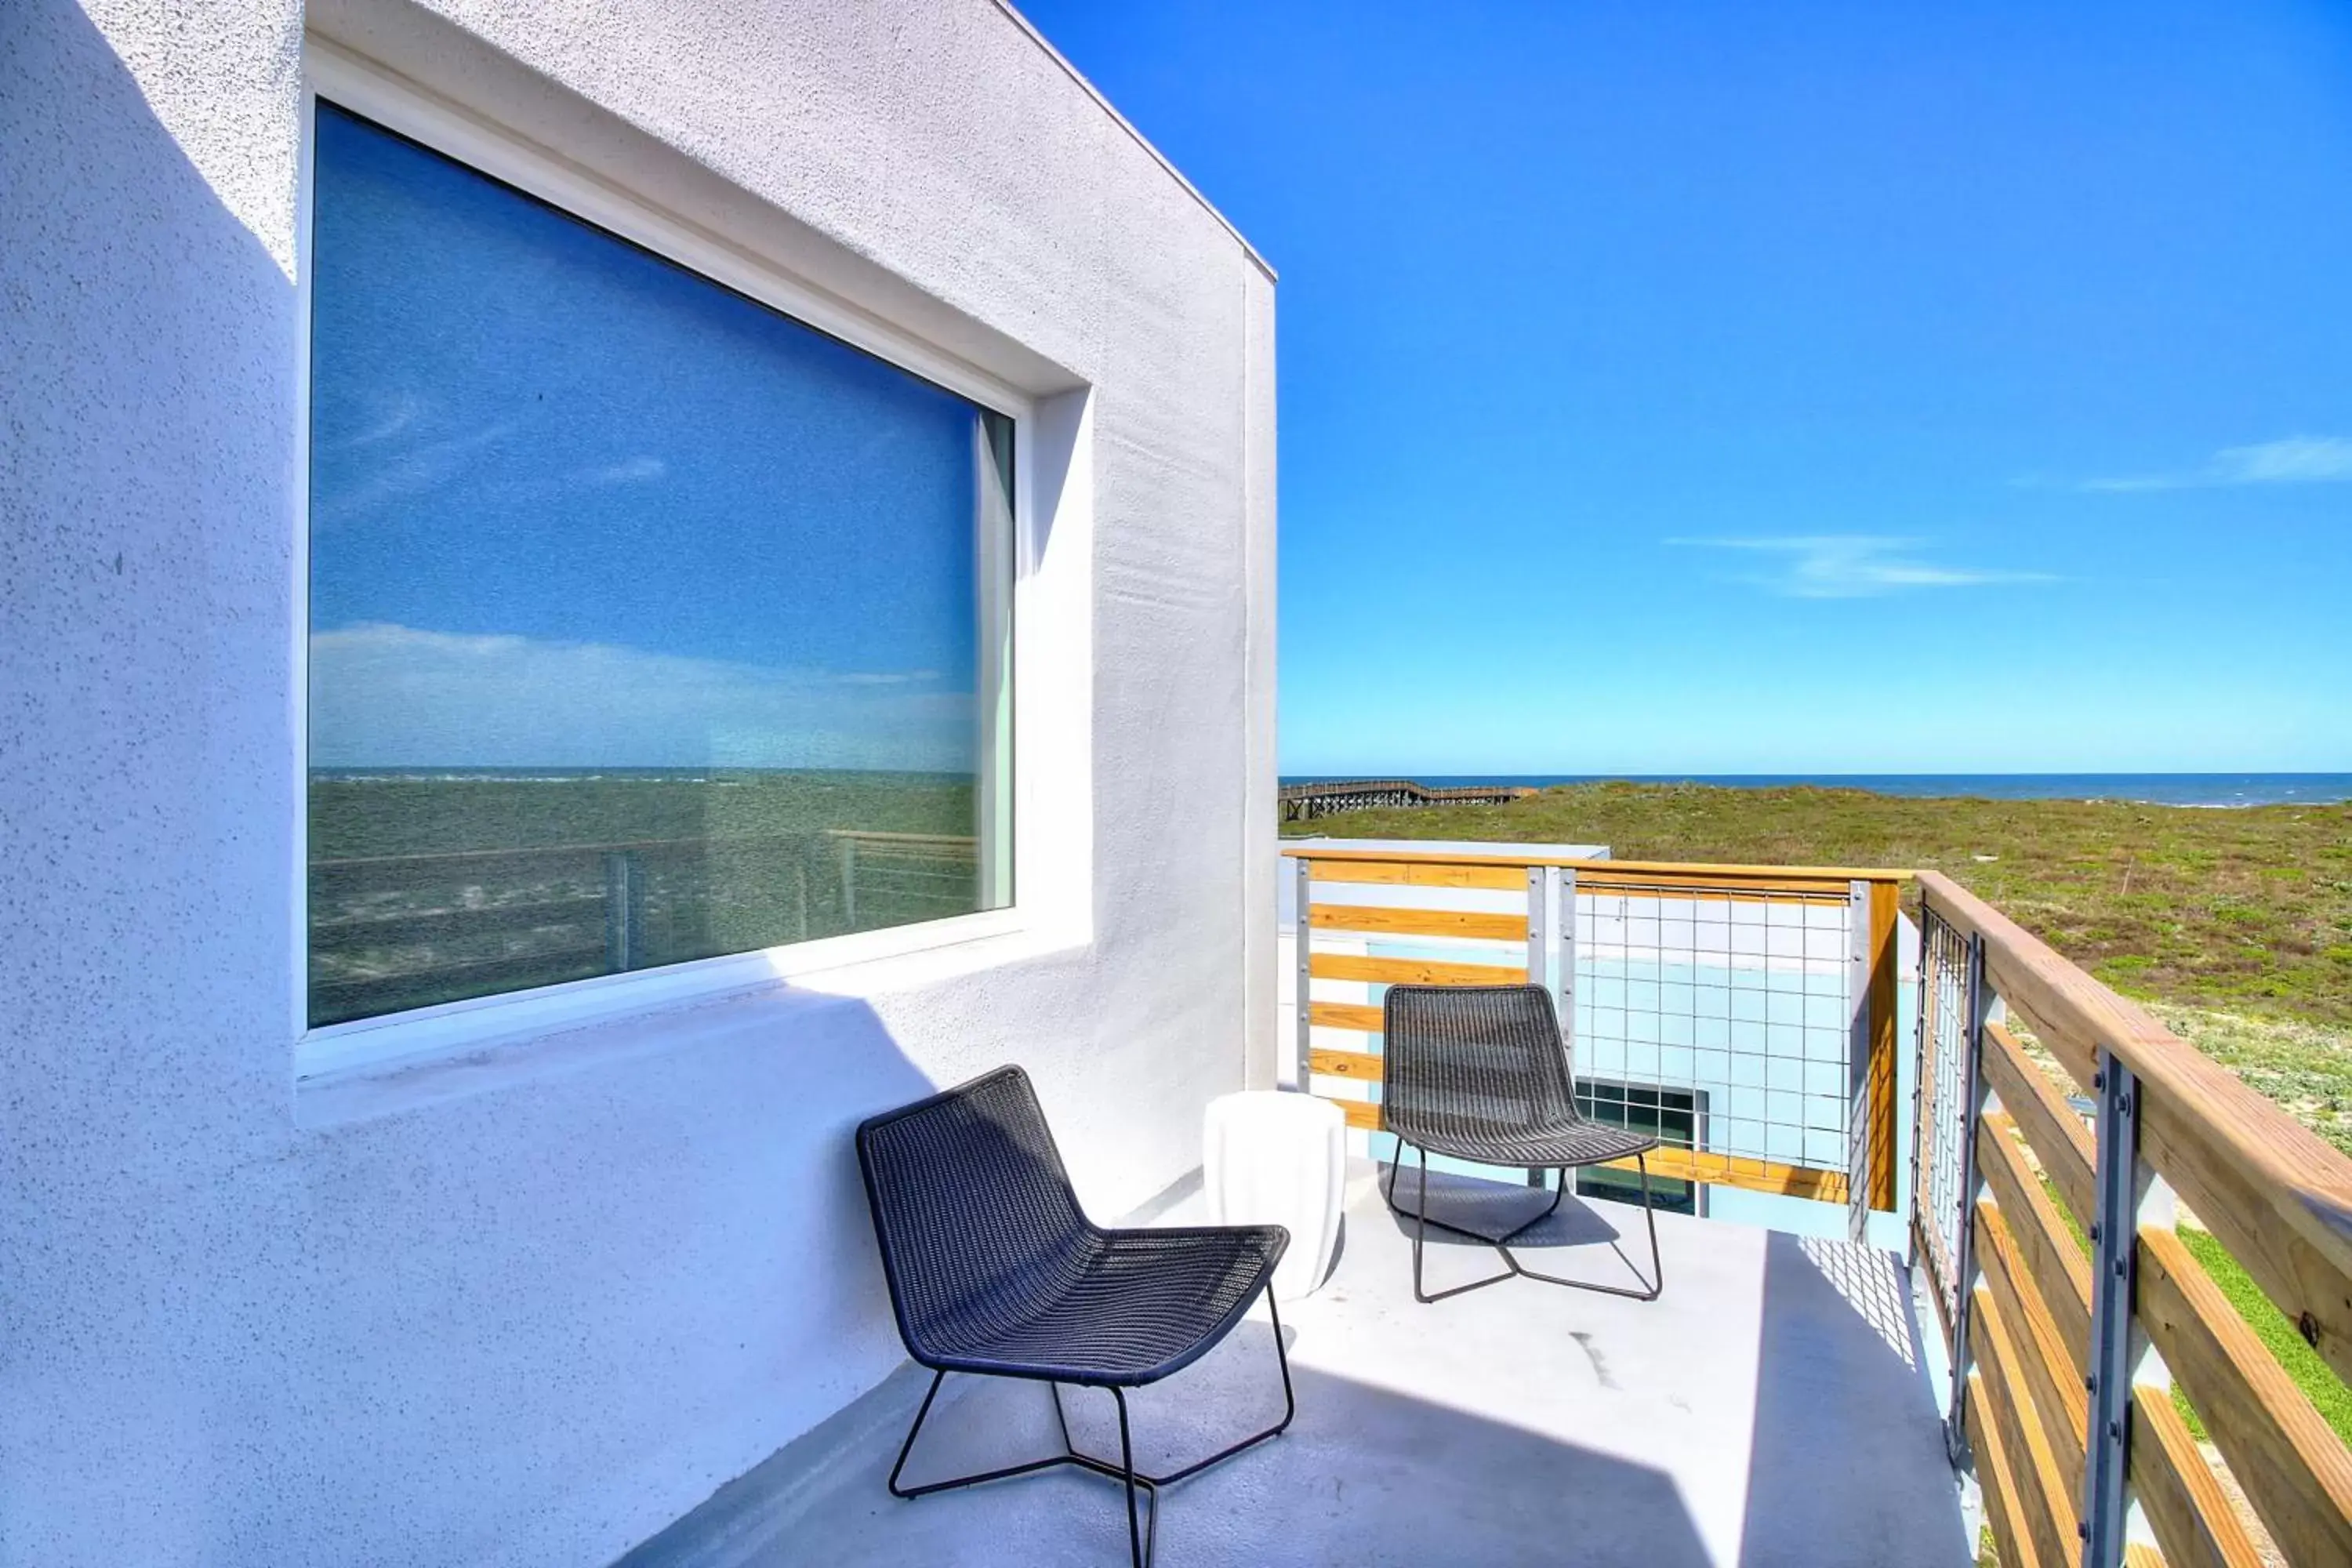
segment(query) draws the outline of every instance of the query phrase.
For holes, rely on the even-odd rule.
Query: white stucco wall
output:
[[[883,1376],[898,1362],[847,1140],[857,1118],[1011,1058],[1030,1066],[1089,1204],[1108,1215],[1141,1202],[1197,1163],[1199,1108],[1273,1063],[1272,279],[1234,235],[1011,16],[986,0],[332,4],[310,22],[509,109],[561,151],[567,126],[622,126],[676,165],[673,195],[778,247],[815,278],[1039,391],[1092,388],[1055,406],[1076,454],[1071,518],[1040,565],[1088,595],[1092,658],[1036,673],[1083,710],[1057,736],[1092,767],[1091,805],[1022,830],[1058,835],[1084,880],[1067,929],[594,1028],[320,1106],[297,1096],[291,1010],[299,779],[294,668],[300,310],[295,280],[303,19],[297,0],[5,0],[0,79],[0,1564],[589,1564],[608,1561]]]

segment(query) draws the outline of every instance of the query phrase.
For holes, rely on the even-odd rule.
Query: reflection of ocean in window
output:
[[[311,1021],[319,1023],[994,907],[1010,900],[1004,589],[1010,557],[1011,421],[323,103],[318,114],[313,205],[310,596]]]

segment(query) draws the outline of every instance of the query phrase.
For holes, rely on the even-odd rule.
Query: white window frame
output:
[[[1062,802],[1040,803],[1039,768],[1021,766],[1024,736],[1036,726],[1019,693],[1041,685],[1023,654],[1039,619],[1028,579],[1042,553],[1034,449],[1040,400],[1009,382],[796,274],[781,261],[666,211],[653,201],[313,34],[305,39],[297,278],[300,322],[298,493],[304,499],[293,552],[293,760],[297,781],[291,897],[291,1007],[298,1089],[471,1056],[488,1049],[737,994],[821,977],[820,988],[853,994],[869,989],[892,962],[971,944],[995,944],[1009,957],[1085,940],[1087,888],[1068,886],[1068,855],[1046,856],[1038,826]],[[316,104],[324,99],[686,268],[1013,420],[1014,498],[1009,519],[983,508],[975,533],[984,569],[980,579],[984,632],[980,669],[982,876],[1000,887],[1010,874],[1012,901],[993,910],[478,997],[315,1027],[309,1026],[309,492],[311,216]],[[1008,737],[1012,754],[1000,764],[998,735]],[[1000,858],[1006,828],[1011,830],[1012,860]],[[1048,615],[1066,620],[1071,606],[1056,603]]]

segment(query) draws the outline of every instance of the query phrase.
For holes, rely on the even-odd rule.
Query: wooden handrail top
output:
[[[1532,786],[1503,784],[1430,786],[1407,779],[1345,779],[1304,782],[1278,786],[1278,798],[1288,800],[1324,795],[1410,790],[1435,800],[1473,797],[1507,796],[1519,799],[1540,792]]]
[[[696,849],[707,851],[750,847],[770,847],[808,841],[813,834],[807,832],[720,837],[694,837],[488,847],[315,860],[309,867],[313,871],[341,870],[367,868],[529,859],[609,853]],[[828,838],[887,846],[926,846],[976,848],[977,839],[969,836],[920,834],[843,828],[816,829]]]
[[[2001,969],[2001,992],[2055,1029],[2105,1046],[2155,1092],[2193,1114],[2214,1151],[2237,1166],[2236,1173],[2269,1195],[2271,1206],[2346,1279],[2352,1279],[2352,1162],[2231,1073],[2179,1037],[2144,1010],[2112,991],[1945,874],[1930,870],[1917,875],[1923,896],[1940,917],[1964,934],[1979,936],[1987,945],[1989,965]]]
[[[1313,861],[1524,868],[1557,868],[1600,873],[1691,880],[1713,877],[1819,882],[1903,882],[1921,874],[1905,868],[1866,868],[1630,860],[1501,853],[1444,852],[1327,847],[1297,842],[1283,846],[1280,852],[1286,858]]]
[[[718,838],[699,837],[499,847],[311,860],[308,868],[312,872],[371,868],[513,860],[626,852],[643,852],[693,848],[768,847],[802,842],[810,837],[805,833]]]
[[[825,828],[823,833],[829,838],[882,845],[942,846],[977,850],[979,841],[973,836],[932,834],[846,828]]]

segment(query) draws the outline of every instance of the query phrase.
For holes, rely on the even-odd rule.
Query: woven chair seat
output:
[[[1432,1152],[1489,1165],[1545,1169],[1578,1167],[1629,1158],[1657,1147],[1654,1136],[1580,1119],[1567,1122],[1498,1130],[1460,1131],[1441,1127],[1404,1132],[1409,1141]]]
[[[1093,1231],[1070,1254],[1055,1261],[1055,1281],[1040,1289],[1016,1291],[1024,1306],[1011,1317],[996,1309],[993,1297],[982,1294],[909,1328],[908,1343],[914,1359],[933,1368],[1026,1376],[1077,1384],[1140,1384],[1168,1376],[1215,1343],[1246,1310],[1286,1248],[1286,1233],[1276,1226]]]

